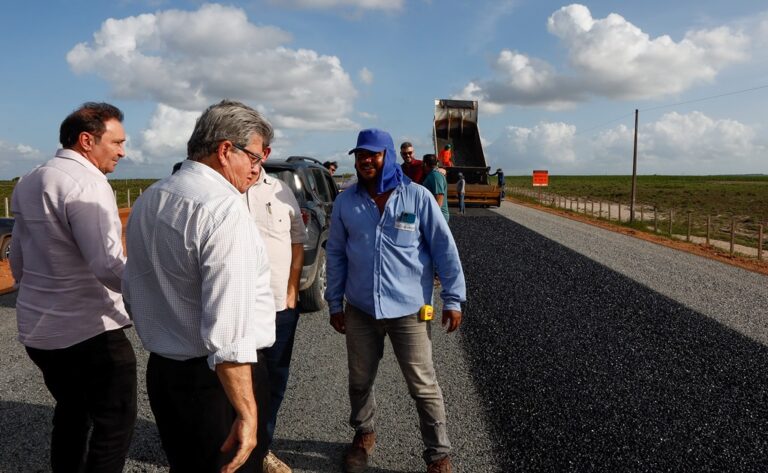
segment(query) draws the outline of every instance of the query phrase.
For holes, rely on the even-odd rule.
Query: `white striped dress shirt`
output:
[[[270,268],[265,246],[239,192],[220,174],[204,164],[186,159],[179,171],[151,186],[136,202],[130,216],[126,232],[128,260],[123,280],[123,294],[144,347],[149,351],[171,359],[182,360],[206,356],[211,369],[222,362],[256,363],[258,349],[271,346],[275,338],[275,306],[270,284]]]

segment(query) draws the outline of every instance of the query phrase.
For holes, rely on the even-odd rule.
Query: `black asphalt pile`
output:
[[[503,217],[481,216],[451,219],[451,226],[462,256],[469,292],[461,338],[476,387],[482,401],[500,471],[768,471],[768,348],[616,272]]]

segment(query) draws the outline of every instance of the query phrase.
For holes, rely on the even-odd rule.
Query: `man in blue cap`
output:
[[[451,472],[450,443],[447,436],[445,409],[441,390],[436,379],[432,358],[431,331],[431,310],[434,274],[436,270],[442,283],[441,298],[443,302],[442,323],[449,333],[455,331],[461,323],[461,303],[466,300],[465,281],[457,249],[448,226],[433,196],[423,187],[412,182],[397,165],[393,140],[386,131],[367,128],[359,133],[356,147],[349,152],[354,155],[358,182],[336,198],[331,219],[330,234],[327,243],[327,286],[325,297],[329,304],[330,322],[335,330],[346,335],[349,368],[350,424],[355,430],[354,440],[344,456],[344,470],[352,473],[364,471],[374,447],[376,436],[374,426],[375,404],[373,387],[386,336],[389,336],[412,398],[416,401],[428,473]],[[429,312],[429,318],[419,314]]]

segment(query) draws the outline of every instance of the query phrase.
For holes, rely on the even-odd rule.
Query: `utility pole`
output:
[[[634,222],[635,209],[636,193],[637,169],[637,148],[638,126],[638,109],[636,109],[635,113],[634,146],[633,153],[633,164],[632,179],[631,190],[630,213],[630,223]]]

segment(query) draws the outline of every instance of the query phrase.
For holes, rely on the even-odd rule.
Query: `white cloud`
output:
[[[750,40],[745,33],[723,26],[707,30],[688,31],[681,40],[676,42],[667,35],[652,38],[620,15],[611,14],[601,19],[594,19],[587,6],[572,4],[553,13],[548,20],[547,30],[557,37],[567,51],[570,70],[566,73],[560,72],[547,62],[513,50],[503,50],[492,65],[495,73],[489,80],[473,81],[474,95],[499,104],[543,105],[552,108],[560,108],[583,101],[592,96],[600,96],[615,99],[644,99],[661,97],[682,92],[697,83],[712,81],[719,72],[729,65],[749,59]]]
[[[195,122],[202,112],[192,112],[180,110],[160,103],[150,119],[149,128],[141,132],[141,150],[150,156],[157,157],[164,157],[175,160],[186,158],[186,144],[194,128]]]
[[[30,146],[22,143],[13,144],[0,140],[0,167],[3,171],[3,175],[7,178],[20,177],[32,170],[36,166],[42,164],[53,156],[46,156],[41,151]]]
[[[576,160],[576,155],[574,147],[575,126],[560,122],[554,123],[542,122],[531,128],[511,126],[506,128],[503,136],[492,143],[487,147],[487,158],[491,167],[500,167],[506,170],[511,174],[525,174],[536,168],[561,167],[570,167]]]
[[[214,4],[207,4],[194,11],[169,10],[120,19],[106,20],[91,42],[78,44],[67,55],[69,66],[77,73],[94,73],[108,81],[117,97],[125,99],[151,99],[172,109],[198,112],[222,98],[241,100],[263,109],[281,111],[268,117],[278,126],[314,129],[347,129],[357,127],[349,118],[357,92],[337,57],[324,55],[308,49],[289,49],[284,45],[292,39],[290,34],[276,27],[252,25],[242,9]]]
[[[768,158],[768,141],[752,126],[730,119],[716,119],[696,111],[686,114],[668,113],[653,122],[640,126],[638,141],[638,172],[642,174],[732,174],[749,173],[764,168]],[[591,137],[577,135],[575,125],[542,122],[532,128],[508,126],[502,136],[489,145],[486,152],[490,165],[504,168],[510,174],[527,174],[537,168],[549,169],[552,174],[627,174],[631,173],[634,130],[622,124]]]
[[[364,83],[367,85],[371,85],[372,84],[374,80],[374,76],[372,72],[366,67],[365,67],[359,71],[359,79]]]
[[[764,164],[768,155],[768,143],[750,126],[731,119],[714,119],[697,111],[686,114],[681,114],[674,112],[666,114],[657,121],[641,128],[639,136],[638,152],[653,170],[652,173],[662,173],[664,169],[670,166],[686,174],[743,173],[756,169],[766,169]]]
[[[350,7],[369,10],[400,10],[404,4],[404,0],[271,0],[271,3],[289,7],[293,7],[313,9],[327,9],[345,7]]]

